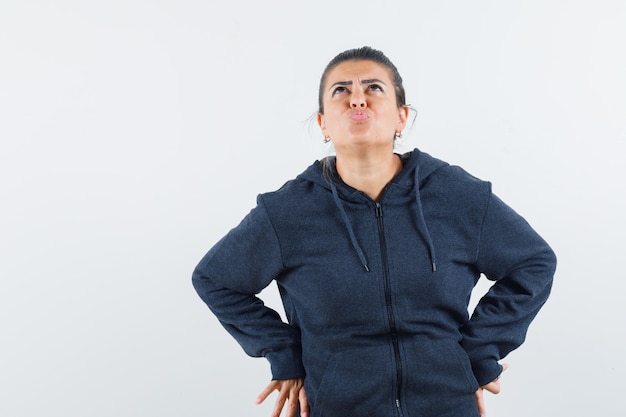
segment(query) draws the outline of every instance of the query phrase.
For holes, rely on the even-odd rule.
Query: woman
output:
[[[278,391],[274,417],[287,405],[287,416],[337,417],[356,416],[430,416],[473,417],[485,414],[482,391],[499,392],[499,376],[505,368],[498,362],[523,342],[527,328],[549,295],[556,261],[551,248],[521,217],[491,193],[490,184],[416,149],[403,155],[394,154],[394,141],[404,129],[409,114],[401,78],[394,64],[381,52],[365,46],[338,54],[327,66],[320,82],[318,123],[327,141],[332,141],[336,155],[316,162],[278,191],[259,195],[256,207],[206,254],[194,271],[193,282],[199,295],[250,356],[264,356],[270,362],[273,379],[256,401],[261,402],[274,391]],[[255,296],[273,280],[277,281],[288,323]],[[496,282],[469,319],[467,310],[471,292],[481,274]]]

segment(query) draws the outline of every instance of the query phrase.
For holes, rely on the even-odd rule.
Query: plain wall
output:
[[[275,396],[259,407],[253,401],[271,378],[266,360],[248,358],[213,317],[191,287],[191,272],[204,253],[254,206],[257,193],[274,190],[328,152],[314,119],[319,78],[326,63],[341,50],[366,45],[383,50],[401,70],[409,101],[417,111],[415,123],[399,144],[399,152],[417,147],[493,183],[494,191],[528,220],[553,247],[560,259],[552,296],[531,327],[525,344],[505,360],[511,368],[502,377],[503,393],[486,398],[489,416],[566,415],[617,415],[625,386],[624,272],[626,113],[626,3],[620,0],[568,1],[376,1],[344,2],[149,0],[55,1],[1,1],[0,14],[0,416],[126,417],[147,416],[269,416]],[[281,309],[274,287],[263,292],[268,304]]]

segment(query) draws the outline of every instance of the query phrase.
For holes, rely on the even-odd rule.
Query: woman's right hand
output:
[[[260,404],[274,391],[278,391],[278,397],[273,411],[271,417],[279,417],[286,402],[288,402],[288,405],[285,417],[295,417],[298,407],[298,402],[300,405],[300,413],[301,417],[308,417],[309,410],[306,395],[304,388],[304,380],[300,378],[301,379],[274,380],[260,393],[256,400],[256,404]]]
[[[481,417],[486,417],[486,411],[483,393],[484,389],[493,394],[499,394],[501,388],[500,385],[500,376],[497,379],[484,386],[478,388],[475,394],[477,404],[479,413]],[[508,368],[508,364],[502,364],[502,373]]]

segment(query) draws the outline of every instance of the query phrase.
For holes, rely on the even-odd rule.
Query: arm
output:
[[[484,217],[477,257],[475,264],[480,272],[495,283],[478,304],[471,318],[461,329],[463,336],[462,345],[470,358],[475,376],[482,387],[497,379],[502,371],[502,366],[497,362],[523,343],[528,327],[549,296],[556,264],[556,258],[550,247],[528,224],[525,220],[491,193]]]
[[[237,341],[248,355],[255,357],[265,357],[270,362],[273,379],[279,380],[305,377],[301,355],[300,334],[298,329],[282,321],[278,313],[267,307],[256,295],[281,273],[283,266],[279,242],[260,197],[257,207],[252,210],[237,227],[233,229],[206,254],[194,270],[192,281],[195,289],[200,297],[208,306],[224,327]]]

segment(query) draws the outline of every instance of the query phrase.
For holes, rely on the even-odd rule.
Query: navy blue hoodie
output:
[[[304,378],[312,417],[385,416],[478,417],[474,391],[498,377],[502,369],[498,362],[523,342],[529,325],[548,297],[556,264],[554,252],[526,221],[492,193],[490,183],[476,179],[458,167],[452,166],[416,149],[402,156],[403,169],[387,186],[378,202],[341,181],[334,170],[334,158],[330,157],[325,165],[318,161],[277,191],[259,195],[256,207],[203,257],[193,273],[193,283],[199,295],[248,355],[268,358],[274,379]],[[284,322],[255,295],[275,280],[278,284],[288,323]],[[481,274],[496,282],[481,300],[470,318],[467,311],[471,292]]]

